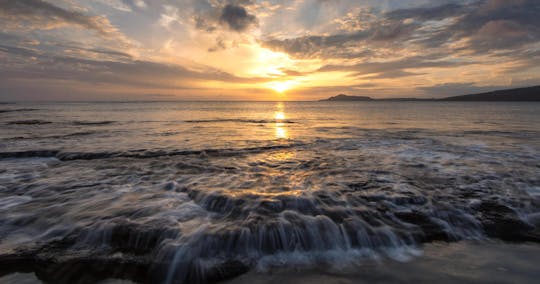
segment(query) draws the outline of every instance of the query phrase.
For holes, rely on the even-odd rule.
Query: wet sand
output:
[[[225,283],[230,284],[268,284],[272,283],[289,284],[336,284],[359,283],[500,283],[537,283],[540,278],[540,246],[535,244],[517,244],[474,242],[460,242],[449,244],[444,243],[430,244],[426,245],[422,256],[407,262],[384,260],[377,263],[365,263],[339,271],[327,271],[323,268],[316,270],[304,271],[298,270],[288,271],[252,272]]]

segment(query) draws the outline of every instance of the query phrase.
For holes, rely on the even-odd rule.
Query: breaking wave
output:
[[[234,156],[252,153],[261,153],[259,152],[281,149],[289,149],[303,144],[289,144],[285,145],[277,145],[243,148],[212,149],[194,150],[148,150],[144,149],[113,152],[68,152],[57,150],[36,150],[9,152],[0,152],[0,159],[36,158],[55,158],[62,161],[87,160],[92,160],[114,158],[125,158],[144,159],[162,157],[195,155],[208,156]]]
[[[115,121],[75,121],[74,120],[73,125],[84,126],[99,126],[110,125],[116,123]]]
[[[224,123],[228,122],[243,123],[264,124],[273,123],[280,122],[278,123],[291,124],[296,123],[295,121],[287,120],[269,120],[247,119],[207,119],[205,120],[187,120],[184,122],[189,123]]]

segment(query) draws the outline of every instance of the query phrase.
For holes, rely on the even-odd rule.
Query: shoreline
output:
[[[341,269],[315,268],[276,268],[261,272],[254,270],[230,280],[210,283],[235,284],[268,284],[272,283],[291,284],[328,284],[371,283],[479,283],[535,283],[540,276],[540,271],[535,264],[540,263],[540,246],[534,243],[511,243],[487,240],[489,241],[464,241],[452,243],[438,242],[425,244],[422,248],[423,254],[406,261],[398,261],[385,258],[378,260],[365,260]],[[44,283],[32,272],[14,273],[0,276],[0,282],[7,284],[33,284]],[[145,283],[118,279],[108,279],[97,283],[103,284],[122,284]]]
[[[540,271],[537,266],[540,261],[540,246],[534,243],[510,243],[490,241],[463,241],[454,243],[430,243],[423,246],[423,255],[404,262],[387,259],[383,259],[379,262],[372,262],[364,263],[339,271],[305,270],[277,270],[264,273],[250,272],[222,284],[268,284],[272,283],[289,284],[333,284],[374,283],[512,283],[536,283],[540,276]]]

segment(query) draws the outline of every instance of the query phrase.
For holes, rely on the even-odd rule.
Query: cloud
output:
[[[144,9],[148,7],[148,6],[145,1],[141,0],[93,0],[95,1],[108,6],[114,9],[125,12],[131,12],[135,9]]]
[[[94,0],[106,5],[107,5],[115,9],[125,12],[131,12],[132,10],[130,6],[122,1],[123,0]]]
[[[415,56],[394,60],[390,60],[375,62],[365,62],[349,65],[342,64],[338,65],[326,65],[317,70],[320,72],[331,72],[335,71],[352,72],[354,76],[367,76],[371,78],[395,78],[422,75],[422,73],[415,72],[411,72],[408,70],[417,70],[425,68],[438,68],[457,67],[472,64],[475,62],[461,62],[444,60],[445,55],[439,54],[435,54],[427,56]]]
[[[481,93],[507,88],[509,87],[508,85],[504,86],[478,86],[472,82],[467,82],[465,83],[450,83],[440,84],[432,86],[426,87],[421,87],[418,89],[424,91],[428,95],[432,97],[445,97],[463,95]]]
[[[177,89],[210,94],[209,87],[221,90],[259,88],[269,81],[292,80],[298,83],[288,95],[301,94],[307,98],[313,93],[325,97],[341,91],[353,94],[367,94],[375,96],[457,94],[479,91],[508,81],[538,83],[540,78],[540,2],[533,0],[440,0],[388,1],[322,0],[268,1],[240,0],[93,0],[0,0],[0,84],[9,83],[14,89],[17,81],[23,88],[34,78],[42,78],[38,83],[48,85],[67,83],[107,86],[129,90],[139,87],[142,94],[165,93]]]
[[[47,79],[70,80],[91,83],[103,83],[146,87],[173,88],[188,87],[196,81],[213,81],[245,83],[261,82],[265,79],[238,77],[209,67],[197,70],[177,65],[131,59],[128,54],[105,50],[88,50],[97,53],[104,53],[108,55],[114,55],[118,60],[96,60],[43,53],[38,51],[19,47],[0,45],[0,55],[2,52],[21,57],[18,66],[9,68],[0,64],[0,75],[5,79],[29,79],[36,78]]]
[[[330,54],[328,53],[322,53],[326,50],[333,49],[347,48],[347,44],[351,42],[356,42],[364,39],[368,37],[370,33],[363,31],[359,31],[359,32],[347,34],[341,34],[325,36],[306,36],[297,38],[278,40],[280,39],[272,39],[263,42],[263,46],[278,51],[285,52],[296,57],[303,58],[319,57],[323,54]]]
[[[386,13],[385,17],[390,20],[399,21],[406,19],[414,19],[422,21],[437,21],[456,16],[456,15],[463,14],[467,13],[467,6],[465,5],[453,3],[448,3],[442,5],[430,7],[420,7],[394,10]]]
[[[398,44],[411,35],[418,26],[413,23],[408,23],[383,21],[372,24],[370,27],[353,32],[319,36],[317,35],[286,39],[271,39],[261,42],[266,47],[275,50],[285,52],[296,57],[301,58],[353,58],[353,54],[358,54],[366,52],[370,44],[374,46],[390,43],[396,43],[394,47],[396,50],[402,45]]]
[[[239,32],[245,31],[247,29],[251,26],[257,25],[257,19],[255,16],[248,13],[245,8],[232,4],[227,4],[223,9],[220,17],[220,21],[228,26],[232,30]]]
[[[146,1],[145,3],[143,0],[132,0],[131,2],[137,7],[143,9],[147,7]]]
[[[202,30],[208,32],[212,32],[218,29],[217,28],[217,27],[211,23],[207,22],[209,21],[203,17],[199,15],[197,15],[193,17],[193,20],[195,24],[195,28],[199,30]]]
[[[420,7],[395,10],[376,15],[376,20],[370,20],[362,25],[355,24],[344,29],[350,32],[325,35],[313,35],[293,38],[269,39],[262,42],[266,47],[288,53],[296,57],[303,58],[321,57],[326,58],[352,57],[346,53],[357,53],[359,46],[368,47],[372,46],[376,47],[382,44],[393,45],[399,53],[401,47],[415,48],[419,50],[427,48],[446,48],[448,52],[464,50],[468,50],[479,53],[494,50],[522,47],[529,43],[538,43],[540,39],[540,2],[532,0],[505,1],[497,0],[486,0],[463,4],[449,3],[432,7]],[[336,22],[351,22],[352,17],[349,13],[344,19]],[[361,10],[357,17],[366,18],[366,10]],[[461,41],[466,42],[459,47],[448,47]],[[356,26],[359,30],[350,30]]]
[[[164,13],[162,13],[159,20],[159,24],[164,27],[166,28],[170,28],[173,23],[181,23],[181,21],[179,13],[179,8],[178,8],[174,6],[166,5],[162,8],[164,9]]]
[[[432,23],[428,21],[447,21],[448,23],[438,30],[427,29],[418,32],[424,39],[418,42],[427,47],[433,47],[465,40],[466,44],[459,49],[470,50],[478,53],[511,48],[522,47],[527,44],[540,41],[540,2],[532,0],[502,1],[498,0],[486,0],[484,1],[477,1],[467,4],[450,4],[429,8],[421,8],[395,11],[388,14],[389,18],[396,20],[413,19],[420,22],[425,26]]]
[[[68,25],[75,25],[87,29],[95,31],[103,35],[109,35],[118,31],[110,23],[107,18],[96,16],[89,16],[77,11],[68,10],[41,0],[19,0],[15,1],[7,0],[0,0],[0,19],[9,25],[17,25],[13,28],[20,29],[50,29]]]
[[[212,47],[208,49],[208,52],[215,52],[221,50],[225,50],[227,48],[226,44],[223,39],[219,38],[216,39],[216,44]]]

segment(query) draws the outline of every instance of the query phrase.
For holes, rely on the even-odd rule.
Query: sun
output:
[[[268,87],[279,93],[283,93],[289,90],[297,84],[293,81],[275,81],[277,82],[272,82],[268,84]]]

